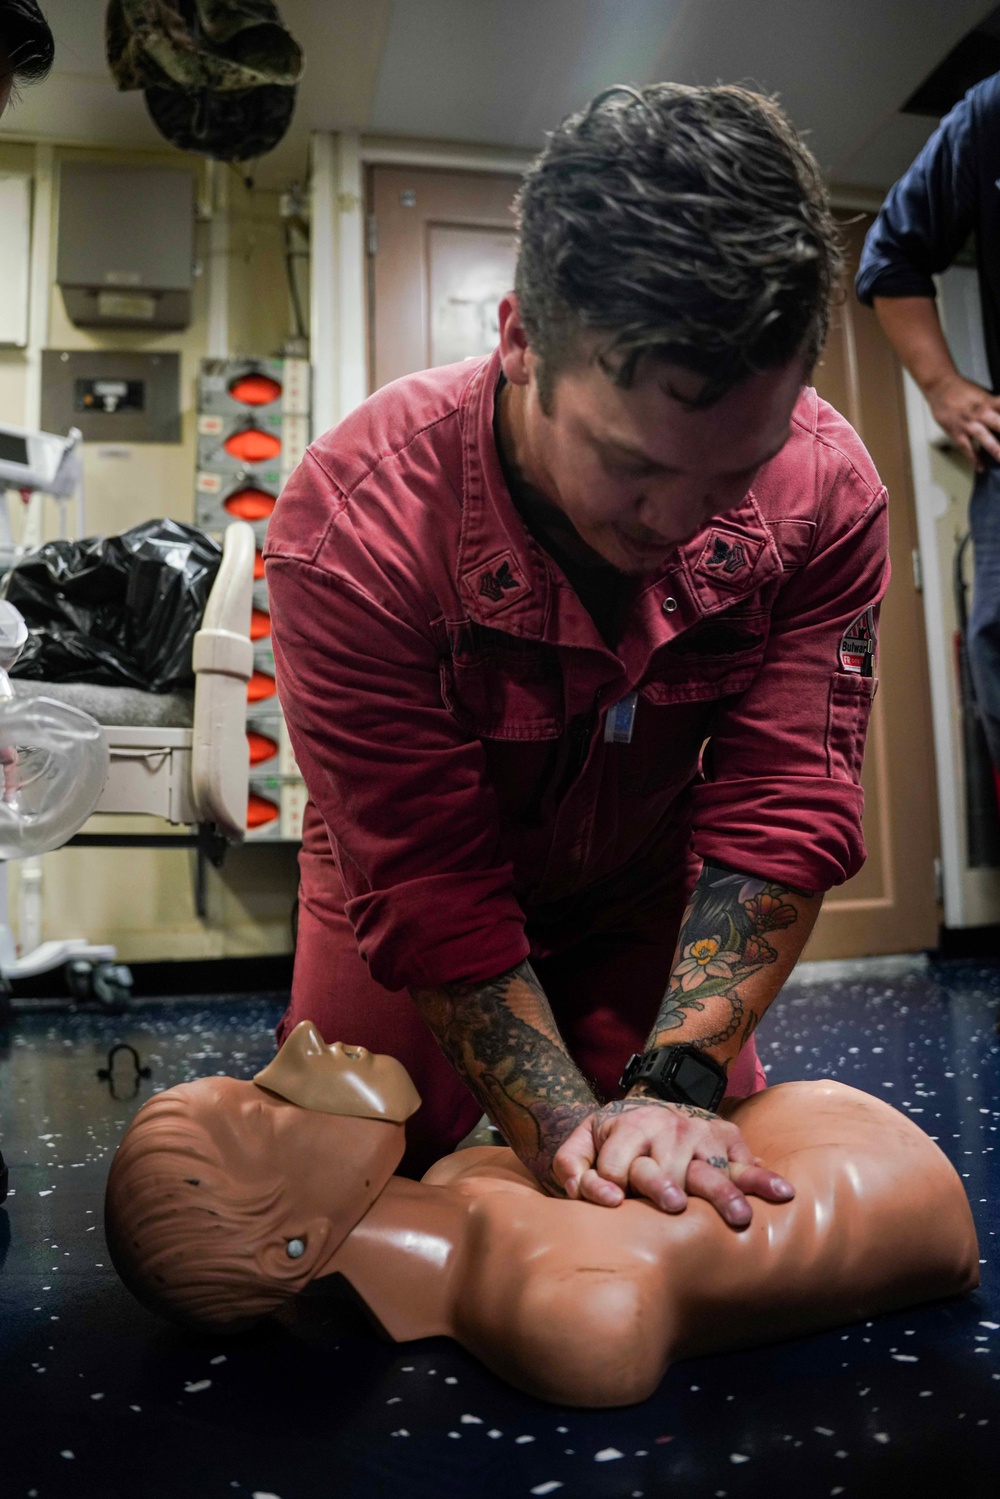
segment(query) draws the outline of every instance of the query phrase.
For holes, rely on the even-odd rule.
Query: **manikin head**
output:
[[[842,272],[837,236],[818,166],[773,100],[738,87],[654,86],[609,89],[560,125],[526,175],[518,197],[519,251],[514,290],[499,306],[501,360],[508,387],[502,395],[501,432],[520,478],[565,513],[589,549],[625,573],[642,574],[660,567],[671,550],[743,500],[757,471],[787,440],[792,409],[826,338],[830,299]]]
[[[326,1046],[310,1022],[302,1022],[289,1036],[278,1055],[252,1082],[219,1076],[177,1086],[152,1097],[137,1114],[122,1141],[111,1168],[105,1202],[105,1228],[112,1260],[123,1281],[142,1303],[176,1321],[236,1332],[277,1308],[317,1277],[382,1191],[403,1155],[405,1121],[420,1103],[407,1071],[395,1059],[339,1044]]]

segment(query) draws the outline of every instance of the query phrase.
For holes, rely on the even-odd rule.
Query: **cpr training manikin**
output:
[[[549,1197],[508,1148],[474,1146],[441,1159],[419,1182],[392,1175],[403,1154],[405,1122],[420,1103],[410,1078],[397,1060],[341,1044],[327,1046],[310,1022],[301,1022],[254,1081],[213,1076],[167,1089],[143,1105],[123,1138],[109,1174],[105,1227],[114,1264],[128,1287],[149,1308],[200,1329],[239,1330],[280,1309],[325,1277],[344,1276],[389,1338],[399,1341],[442,1335],[453,1338],[501,1377],[530,1395],[568,1406],[622,1406],[648,1398],[675,1359],[774,1341],[971,1289],[978,1285],[978,1245],[962,1181],[941,1150],[915,1123],[881,1100],[834,1081],[785,1082],[724,1108],[754,1152],[793,1183],[797,1194],[789,1203],[756,1202],[750,1226],[736,1233],[705,1200],[693,1199],[679,1216],[632,1198],[613,1208]]]

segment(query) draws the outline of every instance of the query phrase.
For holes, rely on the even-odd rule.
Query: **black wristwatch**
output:
[[[712,1112],[716,1110],[725,1092],[728,1077],[722,1066],[704,1052],[689,1044],[666,1045],[641,1054],[633,1054],[626,1066],[619,1084],[625,1091],[640,1083],[665,1101],[686,1104]]]

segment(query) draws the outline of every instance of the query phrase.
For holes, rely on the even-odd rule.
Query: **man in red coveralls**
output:
[[[425,1101],[409,1126],[411,1172],[453,1147],[485,1111],[548,1191],[615,1207],[630,1192],[673,1212],[700,1195],[736,1229],[750,1221],[749,1193],[777,1202],[793,1194],[716,1111],[723,1095],[744,1096],[765,1085],[752,1033],[799,956],[826,891],[862,865],[860,766],[872,695],[878,608],[887,580],[886,494],[858,437],[805,383],[823,342],[841,259],[817,166],[773,102],[736,87],[611,89],[556,131],[522,185],[516,289],[499,304],[500,346],[491,358],[412,375],[381,390],[312,446],[278,502],[266,549],[279,686],[294,748],[311,796],[301,859],[300,920],[292,999],[279,1033],[310,1017],[325,1035],[400,1057]]]

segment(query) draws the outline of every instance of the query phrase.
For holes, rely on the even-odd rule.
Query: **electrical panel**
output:
[[[43,349],[42,353],[41,423],[44,430],[61,433],[77,426],[86,442],[132,443],[180,443],[182,439],[180,404],[180,356],[175,352],[151,353],[131,351]]]

